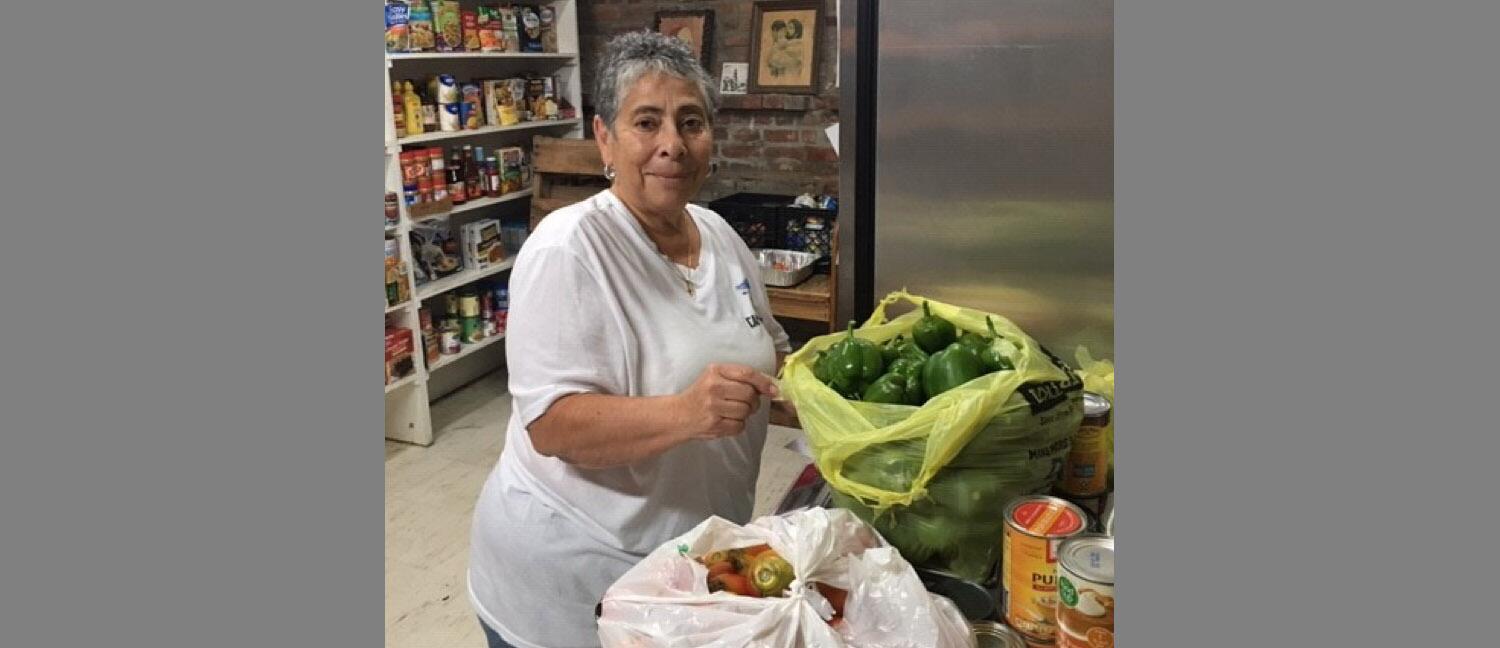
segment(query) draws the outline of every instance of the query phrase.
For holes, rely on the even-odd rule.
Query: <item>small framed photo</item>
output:
[[[742,95],[747,94],[748,90],[749,63],[740,62],[736,63],[725,62],[723,66],[720,81],[720,91],[722,95]]]
[[[755,2],[752,15],[751,72],[748,84],[750,92],[771,93],[816,94],[818,54],[822,38],[820,21],[822,3],[818,0],[772,0]]]
[[[706,71],[711,70],[712,58],[714,14],[713,10],[692,10],[690,11],[658,11],[655,16],[655,31],[686,42],[696,55]]]

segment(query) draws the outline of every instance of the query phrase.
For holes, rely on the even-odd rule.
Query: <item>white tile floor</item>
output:
[[[511,406],[503,372],[495,372],[434,404],[435,443],[428,448],[387,441],[385,467],[386,485],[385,562],[386,584],[386,646],[390,648],[484,648],[483,636],[468,603],[465,587],[469,528],[475,497],[503,448],[503,432]],[[800,457],[783,448],[798,432],[774,426],[769,436],[757,487],[756,516],[769,512],[804,465]]]

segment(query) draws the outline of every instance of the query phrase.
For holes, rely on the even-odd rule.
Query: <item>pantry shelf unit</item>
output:
[[[424,133],[407,137],[396,132],[390,90],[393,80],[424,79],[434,74],[454,74],[460,82],[486,78],[504,78],[540,74],[555,77],[559,97],[576,109],[582,111],[581,45],[578,30],[579,0],[523,3],[553,7],[558,53],[469,52],[403,52],[383,54],[385,118],[384,150],[386,190],[402,194],[402,176],[399,158],[402,148],[441,143],[466,143],[475,138],[488,149],[493,145],[521,146],[530,152],[532,135],[537,134],[583,139],[582,119],[529,121],[507,126],[485,126],[472,130]],[[513,258],[481,271],[464,271],[413,289],[413,299],[385,311],[387,324],[412,330],[416,372],[385,388],[386,438],[426,446],[434,442],[430,401],[503,366],[503,333],[464,347],[458,354],[437,356],[430,367],[425,365],[418,310],[426,300],[486,278],[500,277],[513,266]],[[472,200],[453,208],[444,219],[455,229],[465,222],[483,218],[506,218],[531,212],[532,189],[528,188],[502,196]],[[405,238],[411,230],[413,219],[404,201],[400,208],[401,224],[390,234]],[[408,268],[407,280],[415,286],[411,245],[401,245],[401,255]],[[462,0],[465,10],[488,3]]]
[[[450,214],[460,214],[511,201],[531,196],[533,191],[529,188],[496,197],[484,198],[469,201],[461,205],[457,205],[451,210]]]
[[[454,215],[478,210],[486,207],[524,198],[532,195],[532,190],[528,188],[496,197],[483,198],[469,201],[453,207],[449,212],[418,219],[417,222],[421,222],[450,217]]]
[[[409,307],[413,301],[408,300],[391,306],[386,307],[385,312],[387,315]]]
[[[513,257],[494,266],[480,270],[466,270],[421,286],[417,290],[419,301],[423,301],[435,296],[472,283],[510,269],[514,265]]]
[[[500,52],[410,52],[406,53],[387,53],[386,58],[391,61],[414,60],[445,60],[468,59],[503,59],[572,62],[577,61],[577,55],[568,53],[522,53]]]
[[[399,145],[406,145],[445,141],[499,133],[543,129],[565,126],[575,127],[581,124],[581,120],[577,119],[531,121],[509,126],[486,126],[478,128],[447,132],[442,131],[398,138],[395,142]]]
[[[415,372],[403,378],[385,386],[385,393],[390,394],[403,388],[417,384],[420,377],[420,372]]]
[[[440,369],[451,366],[458,361],[472,354],[503,340],[505,336],[502,334],[486,338],[479,342],[467,345],[457,354],[441,356],[428,370],[430,372],[435,372]]]

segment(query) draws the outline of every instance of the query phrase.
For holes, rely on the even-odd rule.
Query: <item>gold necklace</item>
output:
[[[667,263],[671,266],[675,274],[683,279],[685,288],[690,297],[695,297],[696,293],[696,286],[691,276],[692,269],[688,269],[685,273],[683,268],[669,256],[663,253],[662,256]],[[691,214],[685,209],[684,211],[685,223],[696,230],[696,225],[692,218]],[[691,234],[689,234],[689,244],[691,244]],[[701,255],[701,241],[700,243],[700,257]]]
[[[695,285],[691,278],[690,272],[684,272],[682,268],[676,262],[671,262],[675,271],[684,281],[685,287],[690,297],[695,297]]]

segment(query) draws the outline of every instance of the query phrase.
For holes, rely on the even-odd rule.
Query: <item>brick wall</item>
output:
[[[839,168],[837,158],[823,130],[838,121],[838,93],[834,79],[837,48],[834,13],[836,0],[823,0],[823,20],[818,73],[819,92],[815,95],[755,94],[726,96],[715,121],[717,172],[708,179],[698,199],[706,201],[741,191],[790,194],[808,193],[837,195]],[[656,1],[652,0],[580,0],[579,25],[586,115],[592,116],[592,84],[599,53],[609,37],[624,32],[654,27],[656,11],[713,9],[714,13],[712,75],[717,81],[724,62],[749,62],[753,0]]]

